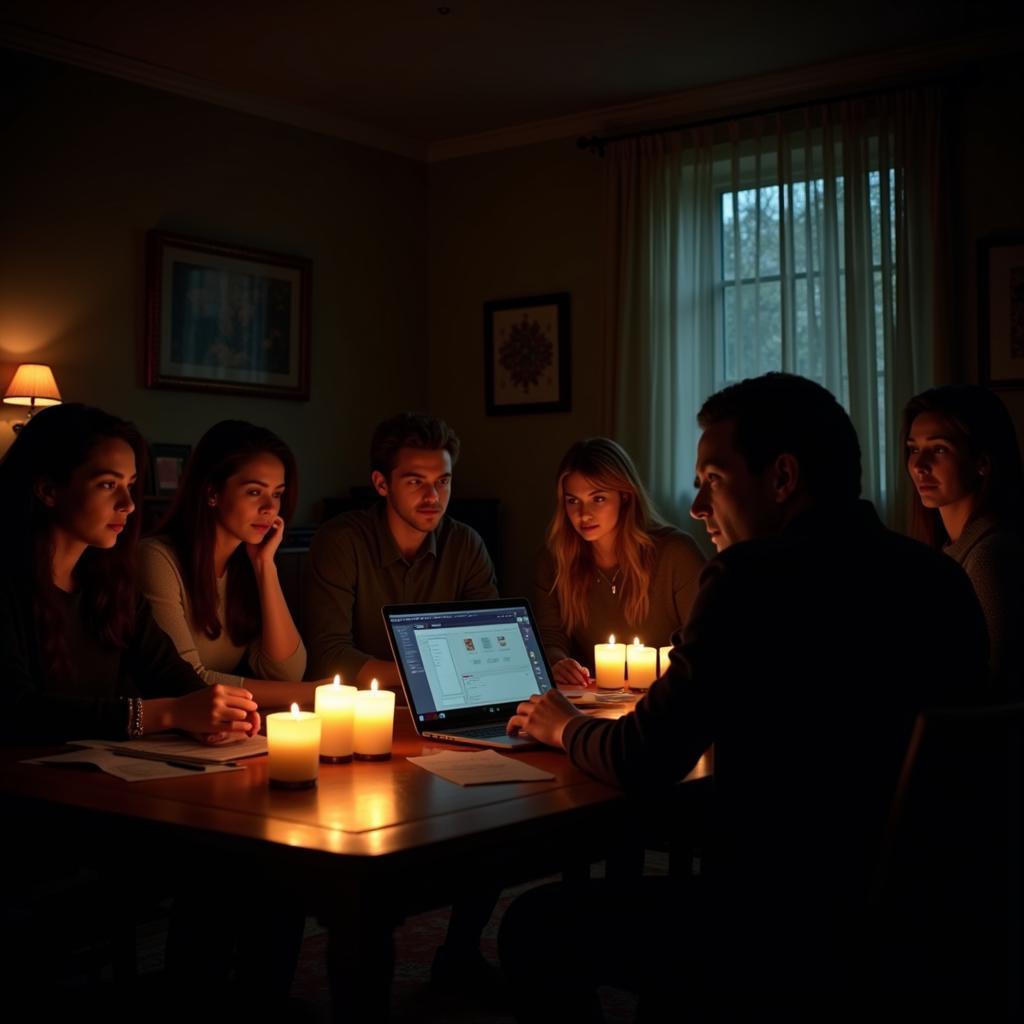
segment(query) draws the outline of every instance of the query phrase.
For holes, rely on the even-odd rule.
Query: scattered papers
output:
[[[226,764],[196,765],[181,762],[177,765],[148,757],[125,756],[113,750],[98,746],[84,748],[73,752],[32,759],[22,762],[29,764],[49,764],[69,766],[87,764],[95,765],[105,772],[126,781],[131,782],[208,774],[241,770],[238,766]]]
[[[120,741],[106,740],[72,740],[69,745],[118,751],[128,756],[161,760],[171,760],[205,765],[220,764],[231,764],[240,759],[267,753],[267,741],[265,736],[260,735],[238,741],[215,745],[208,745],[180,735],[167,734],[148,739]]]
[[[554,775],[533,766],[490,750],[478,752],[447,751],[435,754],[408,758],[409,762],[454,783],[464,786],[496,783],[553,780]]]

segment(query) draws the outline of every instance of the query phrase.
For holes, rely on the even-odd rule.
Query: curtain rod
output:
[[[682,122],[664,126],[633,130],[611,135],[598,135],[580,136],[577,140],[577,147],[594,153],[599,157],[605,156],[605,146],[625,140],[714,126],[736,120],[768,115],[786,113],[816,105],[806,100],[764,109],[751,109],[735,113],[693,121]],[[830,103],[883,95],[899,91],[901,87],[896,87],[886,90],[873,89],[832,96],[820,102]]]

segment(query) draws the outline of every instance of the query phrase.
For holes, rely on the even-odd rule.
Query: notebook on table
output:
[[[382,613],[414,724],[420,736],[507,750],[538,745],[533,740],[505,735],[506,724],[520,702],[555,688],[529,604],[524,598],[473,602],[383,606]]]

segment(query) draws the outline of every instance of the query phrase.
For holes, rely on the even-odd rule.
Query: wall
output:
[[[606,430],[603,402],[605,229],[602,184],[604,170],[600,160],[577,149],[573,139],[445,162],[431,168],[429,235],[430,410],[448,420],[464,440],[454,484],[461,495],[501,499],[504,537],[502,594],[528,596],[533,562],[554,504],[554,472],[563,453],[574,440]],[[486,300],[526,296],[561,291],[571,293],[572,411],[567,413],[487,416],[484,411],[483,304]]]
[[[951,108],[952,149],[954,156],[954,178],[958,200],[955,224],[958,308],[957,320],[963,341],[960,364],[954,370],[952,378],[972,382],[978,380],[978,282],[977,247],[979,240],[990,236],[1013,234],[1024,241],[1024,134],[1021,130],[1021,105],[1024,100],[1024,71],[1019,62],[994,63],[984,70],[966,76],[954,86]],[[1024,390],[1000,390],[1000,395],[1012,413],[1024,445]]]
[[[302,490],[297,520],[312,519],[318,499],[367,480],[367,444],[373,424],[386,413],[421,402],[426,370],[426,169],[411,161],[88,72],[0,50],[0,113],[5,151],[0,174],[0,389],[5,387],[18,361],[50,362],[65,399],[90,402],[135,420],[152,442],[193,443],[210,424],[227,417],[248,418],[280,433],[298,452]],[[150,390],[142,386],[141,352],[145,233],[154,227],[313,259],[312,391],[310,402],[211,396],[196,393]],[[6,405],[0,413],[0,448],[7,448],[17,411]]]
[[[574,439],[607,430],[608,410],[602,408],[602,370],[605,344],[604,297],[604,205],[601,161],[577,149],[573,139],[433,165],[430,178],[430,394],[433,411],[450,419],[467,441],[457,477],[458,489],[501,499],[505,514],[505,593],[528,593],[533,557],[552,509],[552,476],[560,456]],[[976,240],[991,232],[1024,231],[1024,136],[1019,130],[1024,78],[1018,64],[1003,59],[952,78],[949,136],[953,261],[953,300],[959,331],[952,352],[944,353],[942,381],[977,381]],[[565,289],[573,294],[573,410],[570,414],[486,417],[482,391],[482,304],[484,300]],[[1024,438],[1024,390],[1001,392]],[[670,516],[686,528],[684,511]]]

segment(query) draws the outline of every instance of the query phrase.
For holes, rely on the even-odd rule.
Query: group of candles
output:
[[[368,691],[341,684],[340,677],[336,675],[332,683],[315,687],[315,711],[303,712],[293,703],[290,711],[266,715],[266,726],[269,760],[269,776],[272,784],[296,788],[315,785],[320,761],[347,762],[355,758],[361,760],[385,760],[391,756],[395,700],[394,692],[379,689],[375,679]]]
[[[657,677],[667,670],[671,646],[655,647],[644,646],[637,637],[631,645],[616,643],[613,634],[608,643],[595,645],[594,652],[597,688],[608,690],[621,690],[628,684],[629,689],[640,691],[648,689]]]

